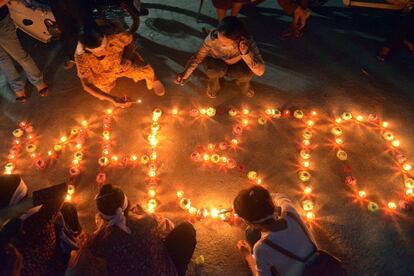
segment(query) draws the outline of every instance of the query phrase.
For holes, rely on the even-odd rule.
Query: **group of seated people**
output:
[[[29,196],[28,187],[19,175],[0,175],[0,275],[37,275],[41,276],[78,275],[185,275],[196,245],[196,231],[192,224],[186,221],[176,225],[168,219],[158,214],[147,213],[138,205],[132,204],[121,188],[110,184],[103,185],[95,197],[96,208],[98,212],[95,217],[96,229],[93,233],[85,233],[79,222],[76,207],[72,204],[64,201],[68,185],[61,184],[35,191]],[[316,246],[308,230],[290,201],[285,195],[271,193],[259,185],[240,191],[234,200],[233,209],[245,222],[246,240],[239,241],[237,247],[254,275],[302,275],[306,264],[283,254],[268,244],[275,244],[305,259],[316,254]]]

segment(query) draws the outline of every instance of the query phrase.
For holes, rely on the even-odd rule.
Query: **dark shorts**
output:
[[[246,4],[250,2],[249,0],[212,0],[213,4],[214,7],[218,9],[231,9],[233,4],[236,3],[242,3]]]

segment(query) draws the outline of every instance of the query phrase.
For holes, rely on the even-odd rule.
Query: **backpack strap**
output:
[[[268,239],[266,239],[262,241],[273,249],[290,258],[300,262],[305,263],[306,261],[307,260],[289,251],[273,242]]]
[[[311,257],[318,251],[318,249],[312,238],[311,238],[309,233],[302,221],[294,214],[290,212],[285,212],[287,216],[288,216],[294,220],[300,227],[307,237],[314,248],[314,249],[307,257],[303,258],[280,246],[266,238],[262,241],[269,246],[275,250],[288,257],[295,260],[306,264]]]

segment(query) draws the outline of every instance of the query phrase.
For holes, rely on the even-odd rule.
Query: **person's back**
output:
[[[253,186],[248,189],[242,190],[234,200],[233,207],[235,211],[249,226],[246,230],[246,240],[239,241],[238,246],[240,252],[246,260],[250,268],[254,275],[266,276],[275,275],[302,275],[305,269],[304,263],[296,259],[310,260],[307,258],[313,258],[316,248],[313,244],[307,229],[290,200],[285,196],[281,194],[271,194],[264,188],[260,186]],[[254,245],[253,250],[250,248]]]
[[[126,223],[132,234],[128,234],[117,226],[104,226],[95,234],[88,246],[88,248],[93,255],[104,260],[109,275],[176,275],[176,269],[169,256],[161,239],[161,234],[157,228],[159,223],[151,216],[141,216],[131,213],[127,217]]]
[[[271,232],[266,235],[255,245],[253,250],[257,265],[258,271],[262,275],[270,275],[265,272],[272,270],[269,268],[273,267],[280,275],[302,275],[305,265],[298,261],[292,259],[270,247],[270,246],[264,243],[264,239],[267,239],[281,247],[291,252],[300,257],[306,258],[315,250],[312,244],[297,222],[285,213],[280,220],[285,220],[287,224],[287,228],[275,232]],[[296,211],[292,214],[296,215]],[[284,203],[290,205],[290,203]]]

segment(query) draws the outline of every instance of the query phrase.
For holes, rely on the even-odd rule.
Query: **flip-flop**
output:
[[[25,103],[27,101],[27,97],[25,92],[23,91],[19,91],[15,93],[17,94],[16,95],[15,99],[16,103]]]
[[[27,100],[27,96],[20,96],[15,98],[16,103],[25,103]]]
[[[48,95],[49,89],[47,85],[46,87],[45,87],[42,89],[38,91],[40,96],[43,97],[44,97]]]
[[[208,86],[207,89],[206,94],[209,98],[214,99],[217,97],[218,91],[219,90],[214,90]]]
[[[254,90],[250,88],[245,92],[243,93],[244,95],[250,98],[253,98],[255,94]]]

